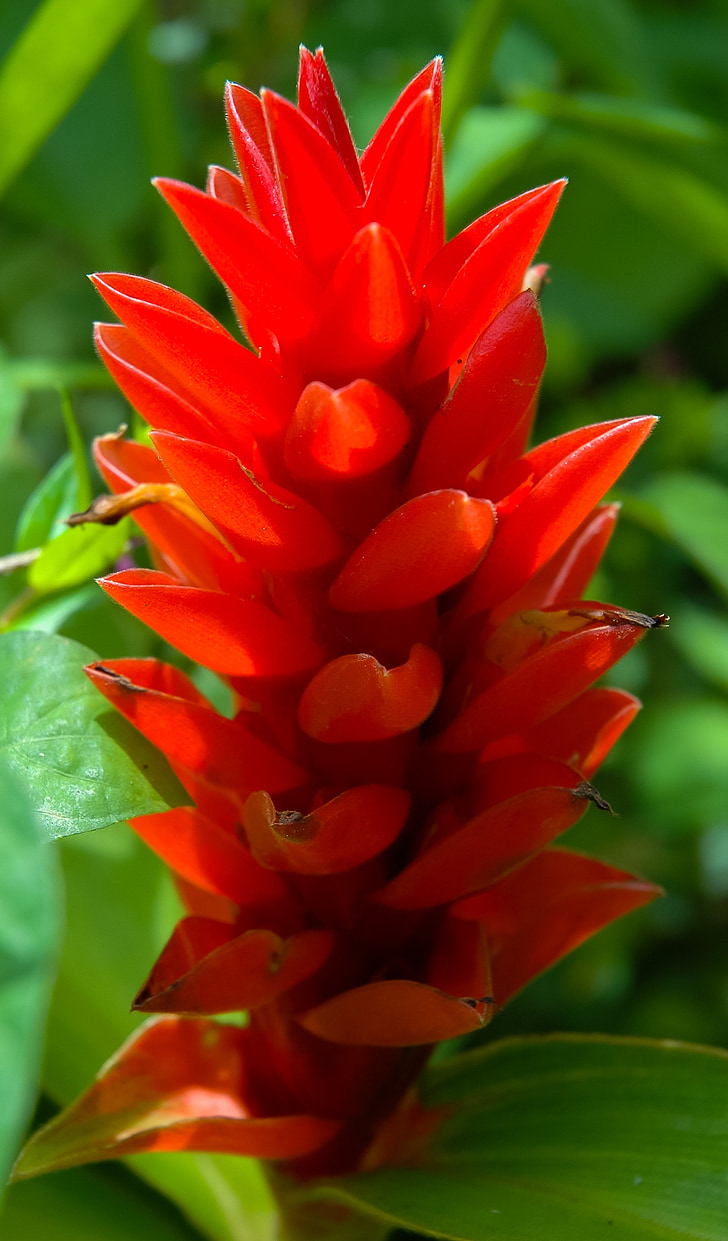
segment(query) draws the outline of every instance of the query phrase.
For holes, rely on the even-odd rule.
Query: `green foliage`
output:
[[[598,1241],[614,1225],[614,1235],[625,1241],[722,1241],[728,1205],[725,1165],[728,1153],[725,1093],[728,1086],[728,1053],[684,1045],[597,1037],[557,1036],[539,1040],[521,1039],[496,1043],[486,1050],[450,1060],[425,1075],[421,1094],[426,1105],[443,1109],[443,1120],[421,1168],[384,1169],[334,1183],[318,1192],[337,1201],[361,1207],[392,1226],[415,1227],[428,1236],[488,1241]]]
[[[61,906],[56,859],[45,843],[25,787],[2,760],[0,768],[0,1077],[3,1084],[3,1104],[0,1113],[0,1185],[6,1180],[33,1103],[42,1052],[45,1021],[57,952],[61,915]]]
[[[18,632],[0,637],[0,695],[3,701],[0,741],[0,751],[26,784],[47,840],[97,829],[136,815],[155,813],[186,802],[186,796],[164,759],[139,734],[110,708],[83,674],[83,665],[96,659],[94,652],[65,638],[33,632]]]

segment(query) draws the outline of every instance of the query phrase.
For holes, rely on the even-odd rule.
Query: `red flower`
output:
[[[227,88],[228,118],[240,175],[213,167],[206,192],[166,179],[156,185],[226,286],[252,350],[186,297],[144,278],[108,273],[93,280],[121,324],[96,326],[97,349],[129,400],[150,423],[153,448],[109,435],[95,445],[98,465],[116,498],[99,500],[86,518],[107,521],[134,510],[158,568],[115,572],[100,583],[113,598],[188,656],[225,677],[237,696],[236,719],[222,718],[182,673],[155,660],[122,659],[87,669],[101,692],[168,756],[195,806],[135,821],[135,829],[175,872],[189,909],[135,1000],[137,1010],[168,1015],[144,1025],[81,1100],[30,1144],[19,1174],[147,1149],[223,1150],[286,1160],[301,1175],[372,1164],[387,1145],[383,1133],[435,1042],[479,1029],[514,992],[606,923],[654,897],[657,889],[597,860],[549,846],[599,797],[588,781],[640,705],[624,691],[589,687],[657,621],[581,598],[612,532],[617,507],[598,503],[652,429],[653,418],[636,418],[582,428],[526,451],[546,354],[540,316],[528,270],[564,187],[561,181],[530,191],[488,213],[444,244],[439,59],[412,80],[359,159],[322,55],[302,51],[298,108],[273,93]],[[212,1023],[210,1014],[249,1011],[247,1028]]]

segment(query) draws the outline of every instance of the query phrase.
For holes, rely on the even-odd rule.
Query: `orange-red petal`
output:
[[[334,1043],[356,1046],[400,1047],[424,1045],[465,1034],[483,1026],[485,1018],[475,1007],[424,983],[401,979],[374,982],[342,993],[297,1018],[301,1025],[311,1033]]]
[[[304,732],[314,739],[331,743],[379,741],[414,729],[426,719],[435,707],[442,685],[442,666],[436,653],[425,644],[414,644],[407,662],[389,671],[372,656],[364,654],[346,655],[330,662],[319,671],[304,691],[299,704],[299,723]]]

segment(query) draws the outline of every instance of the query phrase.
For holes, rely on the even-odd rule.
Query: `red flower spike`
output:
[[[229,129],[245,191],[250,216],[278,241],[291,248],[292,238],[276,170],[266,122],[260,99],[251,92],[232,83],[228,83],[225,92],[226,111]]]
[[[155,359],[178,380],[209,421],[226,433],[230,426],[234,438],[238,422],[260,435],[271,435],[280,429],[286,416],[288,401],[284,383],[274,371],[228,334],[211,316],[203,315],[187,298],[151,281],[112,273],[92,276],[92,281],[113,311],[120,317],[132,334]]]
[[[470,353],[456,385],[427,427],[412,468],[409,484],[411,495],[441,487],[464,485],[469,473],[495,451],[522,419],[536,394],[546,360],[546,349],[538,305],[532,293],[524,292],[508,305],[482,334]]]
[[[560,549],[512,596],[491,610],[488,623],[496,626],[513,613],[536,608],[542,609],[558,607],[582,596],[599,564],[614,531],[620,504],[605,504],[597,507],[562,545]]]
[[[323,383],[310,383],[302,394],[287,430],[284,451],[286,466],[294,477],[322,481],[345,481],[374,473],[398,456],[410,438],[411,425],[404,410],[386,391],[368,380],[358,380],[336,392]]]
[[[432,599],[460,582],[475,570],[491,541],[495,526],[495,512],[490,502],[472,499],[463,490],[441,490],[414,498],[389,515],[363,542],[339,573],[329,592],[332,605],[342,611],[365,612],[408,607]]]
[[[205,699],[200,702],[169,692],[161,691],[147,681],[156,678],[155,661],[121,660],[89,665],[84,671],[103,694],[143,735],[160,749],[174,766],[181,766],[210,782],[231,789],[247,792],[261,782],[276,794],[308,783],[307,773],[250,732],[238,721],[232,721],[218,714]]]
[[[437,702],[442,684],[442,666],[435,652],[423,644],[415,644],[407,662],[389,671],[372,656],[361,654],[342,656],[323,667],[309,684],[301,697],[298,716],[300,725],[305,733],[316,740],[332,743],[378,741],[413,730],[430,715]]]
[[[422,383],[448,368],[460,354],[467,351],[500,310],[520,292],[525,272],[544,235],[565,185],[563,180],[542,188],[541,192],[522,204],[500,222],[466,261],[433,309],[432,320],[419,345],[413,362],[412,382]]]
[[[523,749],[553,756],[577,768],[587,780],[594,774],[618,739],[642,707],[639,699],[623,690],[605,687],[599,687],[585,692],[560,711],[522,736]],[[479,758],[482,763],[498,755],[484,751]]]
[[[306,874],[334,874],[355,868],[387,848],[398,836],[408,816],[412,797],[403,789],[380,785],[369,785],[350,789],[304,815],[288,812],[278,815],[269,794],[262,792],[252,793],[244,807],[244,827],[252,855],[263,865],[279,871]]]
[[[135,817],[130,823],[137,834],[178,876],[207,893],[226,898],[240,907],[281,904],[285,907],[288,894],[282,881],[272,872],[261,868],[241,842],[223,827],[206,818],[193,808],[181,807],[159,814]]]
[[[194,660],[216,672],[238,677],[275,677],[294,676],[310,670],[322,661],[323,651],[316,643],[294,629],[263,604],[215,592],[182,586],[167,574],[146,570],[126,570],[100,579],[100,585],[113,599]]]
[[[542,477],[527,497],[500,527],[486,566],[471,585],[461,611],[465,615],[484,610],[513,593],[557,551],[627,466],[656,423],[654,417],[643,417],[620,422],[606,431],[592,427],[592,437],[562,459]]]
[[[406,263],[396,240],[389,229],[374,223],[360,230],[341,258],[326,292],[319,321],[306,354],[307,374],[318,369],[318,377],[336,382],[342,378],[349,379],[352,375],[379,380],[384,378],[386,369],[410,343],[421,328],[423,316]]]
[[[478,750],[494,739],[538,724],[564,707],[587,688],[630,650],[644,636],[645,628],[625,623],[587,626],[558,640],[525,660],[511,672],[473,699],[436,740],[434,749],[450,753],[466,753]]]
[[[298,1018],[299,1023],[312,1034],[332,1042],[351,1046],[402,1047],[424,1045],[459,1036],[480,1028],[485,1024],[484,1017],[470,1004],[420,982],[401,979],[375,982],[341,993]]]
[[[271,482],[260,480],[232,453],[211,445],[162,432],[150,435],[164,463],[172,475],[236,551],[262,568],[285,572],[314,569],[340,558],[344,550],[343,540],[326,519],[304,500]]]
[[[250,565],[242,563],[219,538],[202,513],[189,500],[185,511],[179,511],[165,503],[154,504],[134,510],[133,516],[157,552],[178,577],[191,585],[217,590],[224,586],[229,590],[246,596],[254,593],[258,585],[256,572]],[[139,483],[153,482],[170,484],[172,480],[152,449],[131,440],[123,440],[114,435],[97,439],[94,443],[94,457],[102,477],[114,493],[122,495]]]
[[[485,810],[443,839],[432,844],[377,895],[377,899],[388,907],[405,910],[425,909],[445,904],[496,883],[542,849],[581,818],[589,804],[586,799],[574,796],[573,790],[579,784],[579,775],[571,773],[570,786],[531,789]]]
[[[317,127],[289,102],[271,91],[263,90],[261,98],[283,185],[288,216],[298,252],[305,263],[325,277],[329,274],[342,251],[349,243],[357,227],[357,212],[361,202],[361,193],[347,172],[338,155]]]
[[[452,909],[457,916],[476,920],[484,927],[493,948],[493,995],[501,1006],[527,983],[610,922],[662,895],[660,888],[597,860],[561,849],[552,849],[540,854],[496,887],[461,902]]]
[[[271,931],[253,929],[235,937],[229,925],[202,918],[184,918],[177,926],[132,1006],[135,1011],[204,1015],[255,1009],[274,1000],[320,969],[330,954],[333,946],[333,933],[328,930],[304,931],[285,940]]]
[[[652,427],[653,419],[624,419],[572,431],[528,450],[545,352],[537,299],[547,264],[531,265],[565,182],[540,187],[502,203],[444,245],[440,60],[433,61],[406,87],[360,159],[321,52],[301,51],[298,106],[230,84],[225,98],[240,176],[213,166],[206,193],[167,179],[158,186],[227,288],[253,353],[189,298],[148,280],[112,273],[96,282],[122,324],[97,327],[98,353],[144,418],[158,450],[110,436],[96,443],[97,462],[114,495],[95,500],[85,520],[109,520],[130,512],[147,537],[154,570],[111,573],[103,588],[183,653],[225,676],[236,697],[237,719],[222,718],[182,674],[152,659],[95,664],[88,672],[110,701],[168,756],[194,805],[135,820],[132,827],[170,867],[187,913],[154,968],[136,1006],[212,1013],[248,1006],[245,1030],[189,1017],[151,1023],[128,1045],[78,1104],[32,1141],[20,1175],[137,1150],[190,1148],[288,1159],[297,1179],[355,1172],[415,1148],[404,1131],[415,1079],[434,1042],[479,1029],[518,988],[606,923],[653,898],[658,889],[602,863],[554,848],[551,842],[600,797],[588,780],[640,706],[629,693],[591,686],[616,660],[663,620],[581,598],[614,528],[618,507],[600,502]]]
[[[376,132],[360,159],[360,164],[365,184],[371,185],[377,170],[401,121],[411,106],[423,91],[432,91],[435,109],[435,127],[439,129],[442,89],[442,76],[443,66],[441,57],[436,57],[418,73],[404,89]]]
[[[432,90],[426,90],[416,99],[401,120],[390,140],[370,184],[363,212],[365,222],[377,222],[386,226],[395,236],[405,257],[411,262],[423,225],[429,225],[426,208],[431,188],[434,149],[436,138],[435,107]]]
[[[320,47],[313,56],[306,47],[301,47],[300,54],[297,97],[299,110],[312,121],[336,152],[363,199],[364,188],[355,147],[346,117]]]
[[[341,1123],[309,1114],[252,1118],[242,1095],[243,1067],[240,1031],[205,1019],[154,1018],[136,1031],[104,1067],[89,1091],[32,1137],[13,1171],[16,1179],[145,1151],[207,1151],[274,1159],[289,1159],[304,1156],[334,1138]]]
[[[193,397],[142,348],[123,325],[96,323],[94,327],[94,341],[100,358],[130,403],[146,421],[162,429],[215,442],[219,433],[205,415],[195,406]]]

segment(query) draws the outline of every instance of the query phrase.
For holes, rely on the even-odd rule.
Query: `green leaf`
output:
[[[106,526],[89,523],[65,530],[60,536],[49,543],[31,566],[28,573],[28,585],[40,595],[72,588],[97,576],[117,560],[130,536],[132,528],[130,519],[126,518],[114,526]]]
[[[0,154],[0,193],[28,162],[47,136],[68,110],[118,41],[141,4],[138,0],[57,0],[46,0],[35,12],[0,68],[0,131],[4,136]]]
[[[83,674],[83,665],[96,659],[93,651],[55,635],[18,631],[0,637],[0,694],[4,707],[0,727],[0,750],[25,782],[48,839],[89,831],[138,815],[159,812],[189,801],[164,758],[106,703]]]
[[[73,458],[69,452],[60,458],[27,499],[18,520],[15,539],[15,551],[22,552],[40,547],[66,531],[64,520],[79,508],[78,499],[78,485]]]
[[[724,271],[728,271],[728,198],[724,192],[694,172],[677,164],[602,136],[596,142],[593,135],[581,135],[575,132],[568,139],[571,157],[587,165],[601,178],[611,184],[627,202],[696,252],[707,257]]]
[[[685,659],[699,675],[728,693],[728,617],[682,603],[673,611],[670,638]]]
[[[0,1186],[5,1183],[34,1100],[40,1066],[44,1028],[59,939],[61,908],[56,858],[44,840],[25,789],[4,761],[0,761],[0,1075],[3,1102],[0,1111]]]
[[[446,141],[451,140],[467,108],[477,100],[486,83],[489,66],[502,28],[505,15],[505,0],[474,0],[467,10],[462,26],[448,55],[442,111],[442,131]]]
[[[547,123],[541,115],[521,108],[503,106],[495,108],[477,107],[470,110],[464,118],[452,143],[446,153],[446,176],[448,221],[451,226],[459,226],[477,210],[492,188],[522,165],[546,128]]]
[[[95,584],[91,583],[64,594],[42,599],[22,612],[7,625],[8,630],[32,630],[47,633],[56,633],[79,611],[94,607],[100,592]]]
[[[639,100],[587,93],[570,95],[540,90],[529,90],[520,94],[519,101],[523,106],[551,118],[578,124],[586,129],[667,146],[684,147],[686,143],[709,144],[725,144],[726,134],[722,128],[698,114],[661,106]]]
[[[78,502],[79,510],[85,510],[91,503],[93,496],[93,491],[84,442],[76,417],[68,390],[64,386],[60,392],[62,414],[67,433],[69,448],[74,461],[78,492]]]
[[[9,363],[0,355],[0,452],[3,451],[15,432],[23,409],[25,398],[22,388],[18,384]]]
[[[637,493],[624,499],[624,514],[677,545],[724,594],[728,595],[728,488],[710,476],[685,472],[675,472],[656,477]]]
[[[39,1241],[44,1238],[55,1241],[155,1241],[199,1241],[200,1235],[183,1218],[131,1176],[97,1169],[79,1169],[43,1178],[33,1185],[27,1183],[10,1186],[1,1223],[3,1241]]]
[[[606,87],[616,94],[643,95],[655,86],[659,63],[650,50],[640,19],[634,7],[625,0],[561,0],[557,3],[545,3],[541,0],[518,0],[517,6],[558,52],[569,76],[581,76],[585,73],[599,85]]]
[[[389,1223],[437,1237],[476,1241],[600,1241],[612,1235],[622,1241],[723,1241],[728,1213],[728,1110],[728,1052],[683,1044],[592,1036],[560,1035],[550,1037],[508,1039],[441,1064],[424,1076],[422,1100],[432,1108],[442,1108],[441,1124],[419,1168],[389,1168],[332,1182],[316,1191],[320,1196],[362,1209]]]

